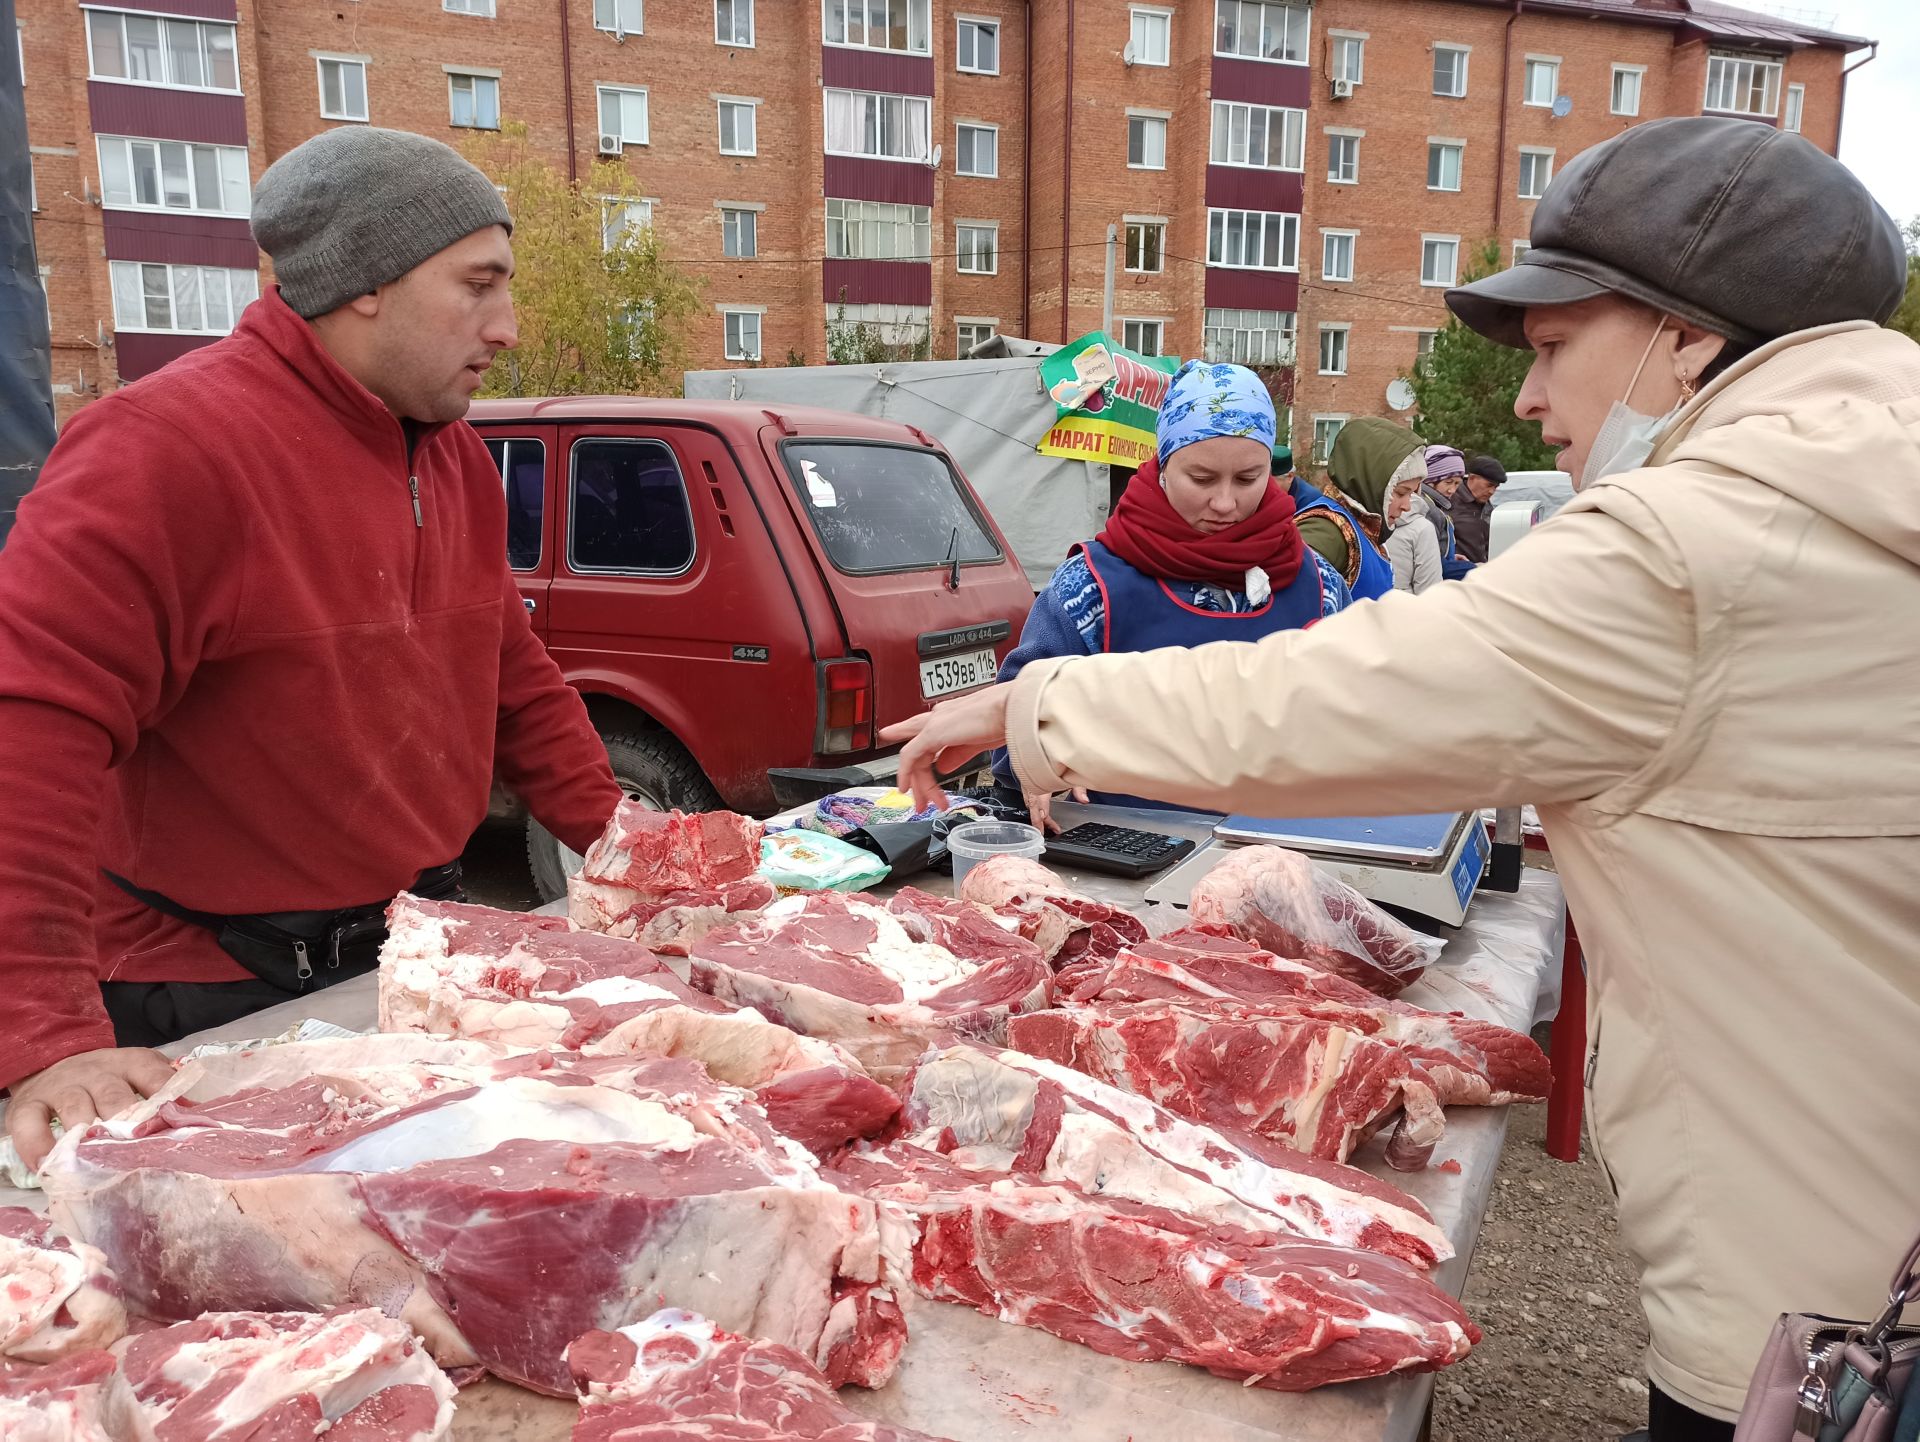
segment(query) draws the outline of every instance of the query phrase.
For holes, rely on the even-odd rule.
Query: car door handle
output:
[[[537,610],[537,603],[534,599],[523,597],[523,604],[529,616]]]

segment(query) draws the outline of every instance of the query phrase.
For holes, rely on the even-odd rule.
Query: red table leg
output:
[[[1562,989],[1558,1014],[1552,1024],[1549,1046],[1553,1077],[1548,1102],[1546,1149],[1552,1157],[1569,1163],[1579,1160],[1584,1084],[1586,986],[1580,945],[1573,921],[1569,915],[1562,964]]]

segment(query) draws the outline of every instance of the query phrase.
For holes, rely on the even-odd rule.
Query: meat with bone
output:
[[[683,952],[686,945],[708,931],[758,913],[776,899],[774,887],[758,876],[763,824],[726,811],[688,815],[675,810],[664,814],[629,798],[622,802],[601,838],[589,850],[580,873],[569,880],[569,914],[580,928],[633,939],[656,949]]]
[[[113,1354],[101,1349],[79,1351],[49,1366],[0,1363],[0,1438],[8,1442],[157,1442],[150,1419],[139,1406]]]
[[[914,1070],[907,1084],[906,1142],[943,1154],[963,1169],[994,1173],[1018,1172],[1074,1184],[1091,1195],[1114,1197],[1180,1212],[1208,1225],[1315,1240],[1375,1251],[1427,1268],[1453,1254],[1444,1235],[1418,1201],[1364,1172],[1309,1156],[1250,1133],[1187,1121],[1155,1103],[1046,1060],[988,1048],[958,1045],[928,1058]]]
[[[566,1355],[581,1396],[581,1412],[571,1435],[574,1442],[690,1442],[698,1437],[731,1442],[941,1442],[927,1434],[867,1420],[850,1411],[837,1399],[832,1384],[802,1356],[786,1347],[729,1334],[705,1318],[682,1310],[668,1309],[617,1331],[593,1331],[570,1345]]]
[[[1257,845],[1234,850],[1194,885],[1189,909],[1194,922],[1224,924],[1240,937],[1279,955],[1304,960],[1353,981],[1382,996],[1393,997],[1414,981],[1437,957],[1443,944],[1406,926],[1304,855],[1277,846]]]
[[[1176,1360],[1287,1392],[1392,1372],[1430,1370],[1461,1358],[1480,1335],[1457,1304],[1418,1270],[1394,1258],[1323,1243],[1208,1227],[1167,1208],[1087,1193],[1070,1183],[1021,1174],[980,1175],[918,1147],[897,1143],[838,1159],[829,1175],[910,1217],[913,1286],[924,1296],[954,1302],[1130,1360]]]
[[[1146,940],[1149,932],[1140,919],[1124,909],[1075,894],[1060,877],[1036,861],[1018,856],[999,856],[971,868],[962,884],[962,898],[985,906],[1017,924],[1021,935],[1034,942],[1059,972],[1114,955],[1127,945]]]
[[[444,1367],[476,1365],[536,1390],[568,1395],[565,1344],[594,1327],[618,1327],[665,1304],[695,1306],[729,1328],[796,1347],[836,1378],[878,1382],[897,1353],[902,1323],[883,1276],[879,1229],[871,1204],[845,1197],[821,1178],[811,1155],[773,1131],[748,1092],[715,1083],[690,1060],[510,1052],[486,1043],[380,1035],[208,1056],[185,1064],[169,1085],[122,1116],[67,1133],[44,1170],[54,1215],[67,1232],[106,1253],[132,1305],[156,1317],[187,1319],[209,1310],[324,1310],[374,1306],[413,1328]]]
[[[379,1026],[385,1032],[420,1032],[531,1047],[562,1045],[592,1055],[684,1056],[700,1063],[716,1080],[754,1090],[776,1129],[822,1154],[855,1138],[877,1135],[899,1111],[898,1096],[867,1076],[852,1056],[828,1042],[801,1036],[749,1009],[731,1007],[692,989],[657,957],[637,943],[572,930],[562,920],[401,895],[388,910],[389,936],[382,950],[379,974]]]
[[[898,1075],[934,1042],[960,1034],[999,1040],[1009,1015],[1048,1004],[1052,974],[1038,949],[981,907],[905,888],[886,903],[829,892],[788,898],[770,907],[762,919],[710,935],[693,945],[687,962],[691,984],[730,1004],[745,1005],[804,1035],[836,1041],[882,1081]]]
[[[124,1335],[127,1321],[118,1286],[99,1250],[60,1236],[49,1219],[20,1207],[0,1208],[0,1359],[45,1365],[76,1352],[107,1347]]]
[[[1400,1000],[1386,1000],[1357,985],[1301,962],[1288,960],[1210,928],[1186,928],[1132,948],[1105,968],[1076,978],[1071,995],[1074,1001],[1099,1004],[1197,999],[1237,1003],[1265,1014],[1304,1015],[1328,1020],[1396,1047],[1444,1105],[1497,1105],[1546,1097],[1551,1081],[1550,1062],[1539,1046],[1523,1033],[1465,1015],[1429,1012]]]

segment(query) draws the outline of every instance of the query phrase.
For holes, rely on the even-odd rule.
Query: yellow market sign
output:
[[[1036,448],[1038,453],[1136,468],[1155,452],[1157,415],[1180,359],[1173,357],[1146,357],[1119,347],[1104,333],[1094,332],[1045,357],[1040,362],[1041,376],[1057,409],[1057,420]]]

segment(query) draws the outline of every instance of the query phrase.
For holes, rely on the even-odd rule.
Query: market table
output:
[[[1432,1394],[1433,1374],[1341,1385],[1303,1394],[1284,1394],[1240,1385],[1176,1363],[1127,1363],[1027,1328],[1006,1325],[963,1307],[908,1298],[911,1340],[896,1379],[877,1393],[846,1388],[842,1399],[864,1414],[966,1442],[1030,1442],[1036,1435],[1069,1442],[1120,1442],[1194,1438],[1214,1442],[1411,1442],[1419,1436]],[[1543,979],[1561,960],[1565,912],[1557,877],[1529,868],[1515,894],[1482,892],[1461,927],[1449,933],[1442,959],[1404,997],[1434,1010],[1461,1010],[1520,1029],[1528,1028]],[[1377,1141],[1354,1159],[1367,1170],[1386,1177],[1428,1206],[1456,1252],[1435,1274],[1436,1282],[1457,1297],[1463,1286],[1506,1134],[1505,1108],[1451,1108],[1433,1167],[1413,1175],[1386,1170]],[[575,1406],[489,1379],[462,1390],[453,1436],[461,1442],[557,1442],[570,1432]],[[361,1031],[374,1027],[377,989],[371,974],[192,1037],[165,1050],[174,1056],[206,1043],[276,1036],[309,1017]],[[1069,872],[1066,879],[1087,895],[1142,910],[1148,882]],[[1157,815],[1149,824],[1205,842],[1211,821]],[[41,1195],[0,1186],[0,1205],[45,1206]],[[1063,823],[1090,816],[1126,821],[1127,816],[1062,807]],[[1156,932],[1178,924],[1179,916],[1148,915]],[[926,889],[945,891],[945,877],[928,877]]]

